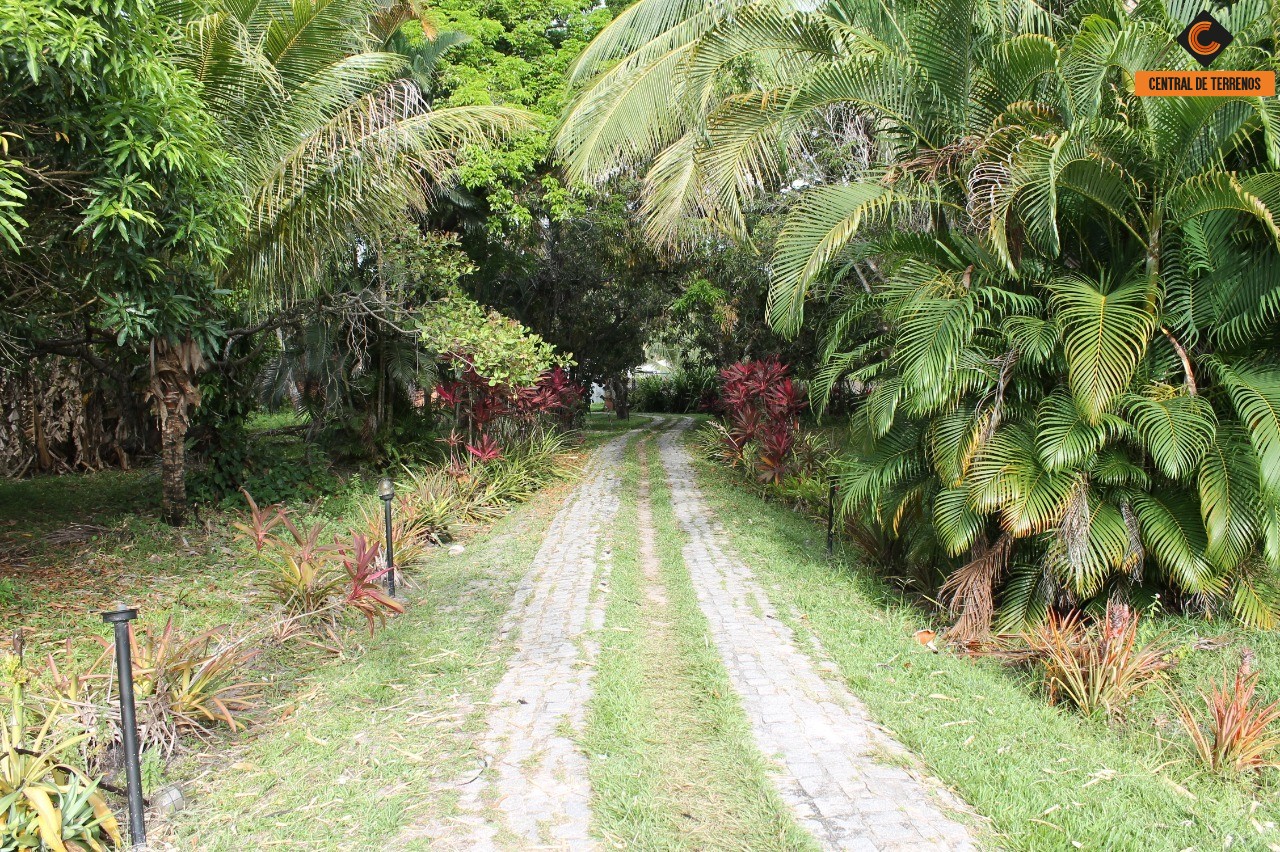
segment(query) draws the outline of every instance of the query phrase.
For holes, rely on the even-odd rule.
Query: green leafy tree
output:
[[[196,81],[175,64],[172,46],[180,29],[149,0],[45,2],[41,0],[6,0],[0,4],[0,135],[5,156],[0,168],[0,273],[5,280],[0,336],[16,352],[78,356],[114,378],[123,393],[131,393],[135,374],[128,362],[149,364],[150,389],[163,429],[166,495],[175,486],[171,462],[181,457],[187,410],[196,400],[189,373],[220,334],[218,319],[206,306],[219,298],[215,275],[232,247],[226,236],[243,219],[239,198],[222,177],[232,164],[203,105]],[[166,501],[165,512],[175,519],[181,515],[177,502]]]
[[[572,175],[597,181],[626,166],[646,167],[645,212],[651,237],[676,247],[705,224],[739,235],[753,200],[778,185],[796,187],[772,259],[771,317],[778,328],[795,333],[814,283],[838,301],[818,395],[850,377],[867,391],[853,422],[860,449],[841,474],[845,508],[879,523],[887,539],[901,539],[959,613],[958,634],[983,633],[997,605],[1007,625],[1039,618],[1052,606],[1159,593],[1169,607],[1227,607],[1247,623],[1272,625],[1280,612],[1280,366],[1276,346],[1280,142],[1274,98],[1135,98],[1133,76],[1141,69],[1194,67],[1173,39],[1201,7],[1188,2],[1080,3],[1060,7],[939,0],[882,6],[846,0],[801,13],[778,2],[680,3],[640,0],[599,36],[574,70],[581,88],[558,138]],[[1236,37],[1216,67],[1274,69],[1276,19],[1270,5],[1245,1],[1216,12]]]
[[[483,146],[529,124],[529,114],[516,108],[488,105],[432,106],[417,81],[410,58],[389,48],[393,35],[415,16],[413,5],[372,0],[316,0],[243,4],[215,0],[195,4],[183,45],[187,66],[199,82],[227,145],[238,153],[234,175],[249,211],[248,224],[228,264],[228,279],[251,285],[259,306],[275,307],[324,279],[318,274],[334,255],[345,253],[359,236],[397,229],[404,215],[426,209],[432,194],[456,165],[458,152],[471,145]]]
[[[661,326],[667,306],[675,296],[678,273],[665,267],[644,241],[626,207],[624,193],[598,198],[589,208],[572,217],[544,223],[536,253],[530,250],[527,262],[504,276],[470,284],[481,300],[502,306],[575,360],[574,377],[586,383],[596,382],[611,388],[618,417],[627,417],[628,372],[645,360],[645,347]]]

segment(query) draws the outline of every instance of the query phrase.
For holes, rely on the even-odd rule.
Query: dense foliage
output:
[[[0,5],[0,269],[6,281],[0,325],[0,356],[56,354],[82,359],[100,378],[70,366],[52,372],[96,404],[72,415],[85,421],[52,452],[43,433],[49,403],[62,400],[27,382],[7,383],[10,441],[48,470],[55,451],[76,453],[81,466],[101,466],[105,447],[123,467],[132,455],[162,447],[163,513],[176,523],[184,520],[188,427],[209,390],[212,407],[195,436],[198,450],[218,467],[214,491],[225,493],[250,466],[242,427],[264,365],[277,392],[323,413],[312,436],[336,423],[335,440],[377,457],[408,406],[394,404],[407,362],[423,366],[401,386],[420,394],[434,357],[450,345],[430,337],[452,305],[459,313],[452,326],[492,327],[488,314],[452,288],[467,261],[447,235],[419,233],[421,217],[439,194],[456,185],[458,158],[532,125],[528,113],[513,107],[479,103],[431,104],[436,62],[457,39],[435,39],[417,4],[360,0],[243,4],[198,0],[173,4],[8,0]],[[160,429],[146,428],[142,407],[153,408]],[[420,236],[444,263],[425,262]],[[428,305],[439,306],[421,330],[417,328]],[[317,365],[320,391],[306,396]]]
[[[1274,624],[1280,610],[1280,378],[1275,339],[1280,147],[1273,98],[1135,98],[1132,79],[1138,69],[1194,67],[1174,39],[1200,5],[1158,2],[995,5],[971,0],[924,0],[893,7],[843,0],[803,13],[771,0],[714,4],[641,0],[595,40],[574,70],[581,89],[558,138],[573,175],[604,181],[623,164],[648,167],[644,208],[652,238],[677,246],[699,220],[740,235],[751,203],[780,184],[797,187],[773,255],[772,319],[784,331],[800,329],[811,286],[836,302],[817,398],[842,384],[866,391],[854,421],[856,451],[840,476],[845,511],[875,517],[886,538],[903,539],[925,584],[943,590],[970,630],[985,630],[993,597],[1007,624],[1042,618],[1050,608],[1123,596],[1176,609],[1228,608],[1249,623]],[[1273,68],[1274,11],[1262,2],[1241,2],[1219,12],[1236,39],[1216,63],[1218,68]]]
[[[150,0],[46,2],[42,0],[5,0],[0,6],[0,197],[0,274],[4,279],[1,339],[10,356],[35,349],[68,351],[107,339],[119,345],[146,343],[156,336],[195,334],[207,342],[216,333],[201,304],[214,296],[212,270],[230,249],[226,235],[239,216],[238,196],[223,178],[234,162],[219,142],[216,126],[202,103],[199,84],[174,62],[179,26]]]
[[[103,849],[123,845],[120,830],[95,781],[67,762],[83,735],[66,735],[51,728],[61,707],[54,707],[54,715],[41,718],[25,693],[29,674],[15,654],[0,653],[0,686],[6,711],[0,730],[0,845],[6,849],[46,849],[71,848]]]

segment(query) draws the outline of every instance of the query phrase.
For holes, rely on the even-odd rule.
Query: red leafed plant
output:
[[[761,482],[781,483],[790,468],[791,451],[795,444],[795,429],[786,423],[775,423],[760,432],[760,448],[756,466],[757,479]]]
[[[534,386],[520,389],[516,395],[516,410],[525,420],[533,420],[540,416],[552,417],[561,427],[568,428],[580,408],[586,390],[580,383],[572,382],[563,368],[557,367],[543,373]]]
[[[477,372],[468,360],[456,355],[452,360],[460,366],[454,379],[442,382],[436,387],[434,397],[437,402],[453,409],[454,416],[459,426],[471,433],[483,432],[498,418],[512,413],[514,393],[510,387],[501,383],[494,383]]]
[[[741,362],[720,370],[720,409],[727,421],[727,449],[737,461],[752,464],[760,482],[781,482],[791,468],[791,457],[799,430],[798,415],[807,406],[803,394],[788,375],[790,369],[773,356],[762,360]],[[748,460],[749,445],[755,445],[754,457]]]
[[[511,434],[512,430],[503,426],[514,423],[517,432],[523,433],[547,417],[567,429],[581,408],[586,388],[570,379],[564,369],[559,367],[544,372],[533,386],[518,388],[485,378],[462,356],[454,356],[453,361],[459,366],[455,378],[441,383],[432,397],[436,402],[452,410],[455,428],[445,443],[449,444],[451,465],[458,469],[463,465],[458,448],[464,445],[472,457],[484,463],[502,458],[502,449],[495,436]]]
[[[345,605],[361,613],[368,621],[371,635],[375,633],[379,623],[385,620],[388,610],[402,614],[405,610],[403,605],[387,594],[380,583],[390,570],[380,556],[380,547],[376,542],[370,543],[362,534],[354,533],[349,544],[337,543],[340,556],[349,579],[344,601]]]
[[[1261,673],[1253,668],[1254,653],[1246,647],[1232,682],[1213,683],[1208,692],[1200,693],[1209,716],[1203,723],[1186,703],[1175,697],[1175,704],[1180,720],[1190,736],[1197,755],[1203,764],[1214,771],[1230,770],[1240,772],[1259,769],[1274,764],[1269,755],[1280,745],[1280,733],[1273,725],[1280,717],[1280,699],[1265,705],[1255,698]]]
[[[481,463],[488,463],[502,458],[502,448],[491,436],[483,435],[475,444],[466,444],[466,450]]]
[[[248,504],[250,511],[244,522],[234,522],[234,527],[240,531],[241,537],[250,543],[259,555],[263,549],[272,538],[272,531],[285,520],[286,514],[284,507],[278,504],[260,508],[248,491],[242,488],[241,492]]]

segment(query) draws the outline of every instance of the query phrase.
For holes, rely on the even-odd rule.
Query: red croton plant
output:
[[[584,387],[570,379],[563,368],[557,367],[543,373],[535,384],[529,387],[517,388],[501,383],[494,383],[479,373],[469,361],[460,355],[452,359],[459,368],[456,378],[440,383],[433,396],[435,402],[453,410],[456,430],[447,441],[452,448],[463,447],[468,454],[484,463],[502,457],[502,448],[495,434],[495,426],[501,418],[511,418],[523,426],[528,426],[543,418],[548,418],[565,427],[571,422],[585,394]]]
[[[773,357],[760,360],[740,362],[720,370],[721,385],[720,409],[727,421],[727,439],[736,458],[753,466],[760,482],[780,482],[788,474],[792,454],[799,432],[798,416],[807,404],[802,393],[789,375],[789,367]]]

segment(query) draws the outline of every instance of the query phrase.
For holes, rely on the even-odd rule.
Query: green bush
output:
[[[717,385],[717,372],[713,367],[681,369],[666,375],[641,377],[632,395],[632,406],[636,411],[654,413],[690,413],[702,409],[705,403],[714,398]]]
[[[210,504],[240,505],[239,491],[246,491],[265,504],[305,501],[333,490],[337,483],[326,456],[305,454],[300,447],[285,446],[277,442],[254,442],[250,433],[246,431],[232,438],[223,437],[216,453],[212,454],[205,466],[192,472],[189,482],[189,495],[194,502]]]

